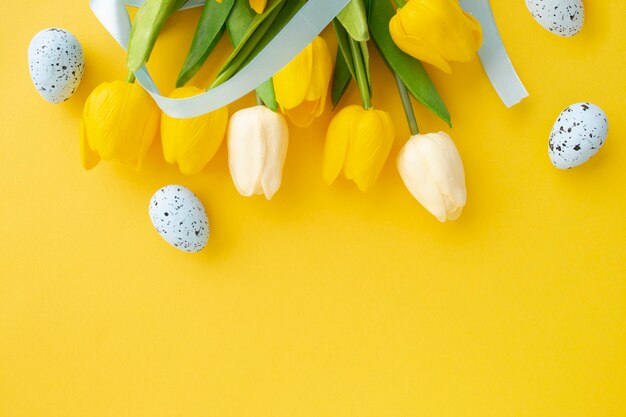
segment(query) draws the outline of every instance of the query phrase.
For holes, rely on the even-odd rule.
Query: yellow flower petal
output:
[[[296,107],[292,109],[285,109],[283,112],[296,126],[301,127],[306,127],[310,126],[316,117],[318,117],[323,109],[321,105],[322,99],[319,99],[314,101],[306,101]]]
[[[266,6],[267,0],[250,0],[249,2],[251,7],[257,14],[262,14]]]
[[[311,101],[320,99],[322,100],[321,109],[323,110],[330,81],[332,74],[332,58],[328,47],[324,39],[318,36],[314,40],[311,45],[312,49],[312,65],[313,71],[310,79],[309,86],[305,99]]]
[[[422,61],[430,64],[447,73],[451,73],[451,68],[447,61],[435,50],[421,40],[417,38],[407,35],[400,29],[390,30],[394,41],[399,48],[406,53]],[[390,22],[390,28],[399,25],[399,21],[394,17]]]
[[[122,136],[119,131],[120,125],[116,109],[121,107],[122,99],[121,101],[119,95],[111,91],[121,91],[118,86],[118,82],[101,84],[93,90],[86,102],[83,113],[84,131],[89,147],[98,153],[101,159],[108,160],[115,158],[117,150],[117,138]]]
[[[475,45],[475,49],[478,50],[482,45],[483,37],[482,28],[478,20],[468,13],[464,12],[464,15],[466,19],[466,23],[469,29],[471,30],[474,37]]]
[[[135,169],[140,169],[151,145],[158,131],[161,113],[159,108],[146,91],[137,83],[132,85],[129,101],[127,104],[128,114],[131,118],[128,122],[128,127],[127,134],[133,134],[140,140],[134,141],[127,141],[122,149],[126,151],[127,159],[119,157],[121,160],[125,160],[134,165]]]
[[[178,163],[180,169],[183,174],[194,174],[202,170],[213,157],[224,139],[228,120],[228,108],[224,107],[212,112],[198,117],[186,119],[176,119],[163,114],[161,120],[161,132],[163,152],[167,163]],[[170,96],[172,98],[184,98],[193,96],[203,92],[199,88],[188,86],[174,90]]]
[[[351,135],[344,171],[347,178],[353,180],[361,191],[366,192],[370,190],[375,183],[386,161],[392,146],[394,134],[393,123],[388,113],[378,110],[370,109],[364,110],[353,121],[351,128]]]
[[[273,77],[277,101],[281,107],[281,111],[291,119],[294,124],[303,127],[309,126],[315,118],[320,116],[324,110],[332,73],[332,61],[329,49],[323,38],[318,37],[299,54],[299,55]]]
[[[312,75],[313,61],[313,49],[312,45],[308,45],[305,49],[296,56],[293,60],[277,73],[274,75],[273,80],[276,98],[282,109],[291,109],[301,104],[304,100],[307,94]]]
[[[406,53],[418,59],[431,64],[449,73],[449,61],[466,62],[473,60],[482,41],[482,30],[477,20],[463,11],[457,0],[411,0],[406,5],[399,9],[390,22],[389,29],[392,37],[397,46]]]
[[[332,184],[341,171],[344,165],[351,135],[350,129],[354,118],[362,109],[360,106],[352,105],[344,108],[337,113],[330,123],[325,144],[323,162],[323,177],[326,184],[328,185]]]

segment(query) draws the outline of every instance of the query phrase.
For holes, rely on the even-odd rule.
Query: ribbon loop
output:
[[[351,0],[316,0],[307,2],[290,21],[263,50],[233,77],[217,87],[197,96],[183,99],[171,99],[161,95],[145,65],[135,73],[137,80],[153,98],[157,104],[167,115],[177,118],[192,118],[216,110],[233,102],[251,91],[274,75],[300,53],[332,20]],[[91,9],[102,24],[125,50],[129,40],[131,27],[130,19],[123,0],[90,0]],[[206,1],[192,0],[182,8],[190,8],[202,6]],[[143,0],[129,0],[125,3],[134,6],[141,6]]]
[[[480,22],[483,32],[483,44],[481,48],[478,52],[481,62],[490,81],[494,88],[506,107],[511,107],[518,103],[529,95],[517,74],[507,53],[497,27],[489,1],[490,0],[460,0],[462,7],[473,15]]]

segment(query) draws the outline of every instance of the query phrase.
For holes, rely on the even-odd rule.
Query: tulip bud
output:
[[[88,97],[84,107],[80,136],[81,160],[84,168],[89,170],[96,166],[101,159],[106,160],[115,159],[134,165],[136,169],[140,168],[144,158],[157,133],[160,116],[160,110],[150,96],[141,86],[120,81],[100,84]]]
[[[286,66],[273,76],[273,80],[277,101],[283,113],[296,125],[302,127],[307,127],[318,117],[323,113],[332,72],[332,62],[331,55],[325,40],[319,36]]]
[[[354,181],[360,190],[365,192],[370,190],[375,183],[386,161],[392,146],[394,137],[394,127],[390,115],[383,111],[371,109],[366,110],[356,104],[344,108],[336,114],[329,126],[324,152],[323,175],[325,181],[329,186],[343,169],[346,178]]]
[[[228,119],[228,107],[223,107],[212,112],[194,118],[178,119],[163,114],[161,121],[161,137],[164,156],[168,163],[178,163],[180,170],[183,174],[195,174],[202,170],[207,163],[213,158],[225,136]],[[184,98],[193,96],[203,92],[198,87],[185,87],[174,90],[170,98]]]
[[[466,202],[466,192],[464,168],[458,151],[451,138],[446,133],[441,132],[422,135],[420,134],[411,137],[401,150],[397,159],[397,167],[405,185],[418,202],[441,222],[458,219]]]
[[[482,42],[482,30],[479,22],[471,15],[463,11],[457,0],[411,0],[398,10],[396,15],[391,18],[389,25],[389,31],[395,43],[401,50],[415,58],[433,65],[446,73],[450,73],[451,69],[448,61],[467,62],[473,59]]]
[[[283,116],[270,110],[264,106],[257,106],[241,110],[232,115],[228,131],[228,139],[229,165],[234,184],[241,195],[248,196],[264,194],[269,201],[280,187],[282,178],[282,171],[287,151],[289,134],[287,124]]]

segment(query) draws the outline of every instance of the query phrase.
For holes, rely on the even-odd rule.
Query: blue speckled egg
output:
[[[31,78],[39,94],[46,100],[52,103],[57,104],[65,101],[74,94],[80,83],[84,72],[84,59],[82,47],[76,38],[70,33],[62,29],[53,28],[40,31],[31,41],[28,51],[28,61]]]
[[[580,32],[584,22],[584,6],[582,0],[526,0],[527,7],[533,17],[542,27],[555,34],[564,37],[570,37]]]
[[[150,200],[149,213],[152,223],[162,238],[177,249],[187,252],[198,252],[204,248],[208,241],[210,232],[207,214],[202,203],[192,191],[180,185],[169,185],[157,191]]]
[[[586,102],[571,105],[561,112],[552,128],[549,141],[549,157],[554,166],[560,169],[569,169],[582,164],[595,155],[605,142],[608,132],[608,120],[604,111],[596,105]]]

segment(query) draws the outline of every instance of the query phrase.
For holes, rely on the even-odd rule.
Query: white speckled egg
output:
[[[565,37],[573,36],[581,30],[584,20],[584,6],[582,0],[526,0],[527,7],[534,18],[540,25],[549,31],[557,35]]]
[[[550,159],[554,166],[560,169],[569,169],[582,164],[595,155],[605,142],[608,132],[608,120],[604,110],[593,104],[584,102],[571,105],[560,113],[551,131],[548,150]]]
[[[202,203],[192,191],[180,185],[169,185],[157,191],[151,199],[149,207],[149,215],[154,226],[161,237],[177,249],[188,252],[198,252],[204,248],[208,241],[210,232],[207,214]]]
[[[28,51],[28,61],[31,78],[39,94],[47,101],[56,104],[66,101],[77,89],[81,81],[84,70],[84,59],[82,47],[76,38],[70,33],[62,29],[52,28],[39,32],[31,41]]]

